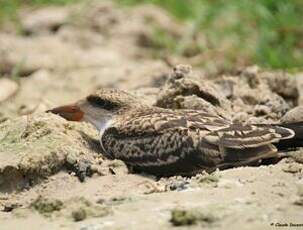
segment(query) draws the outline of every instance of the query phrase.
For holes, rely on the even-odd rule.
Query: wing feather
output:
[[[137,113],[132,113],[113,122],[111,127],[106,130],[101,138],[101,142],[105,152],[108,157],[122,160],[128,165],[138,167],[143,170],[154,174],[163,175],[189,174],[198,170],[213,169],[217,167],[222,167],[242,164],[264,158],[273,156],[276,152],[276,148],[271,144],[292,135],[285,129],[282,130],[273,126],[265,126],[234,124],[228,120],[217,116],[206,114],[202,112],[189,110],[172,111],[170,110],[154,110]]]
[[[228,127],[212,132],[211,132],[204,137],[204,140],[210,143],[228,148],[240,149],[251,148],[262,146],[268,144],[275,143],[282,139],[286,138],[290,138],[293,136],[293,132],[290,130],[286,130],[285,128],[272,126],[245,125],[241,124],[233,124]]]

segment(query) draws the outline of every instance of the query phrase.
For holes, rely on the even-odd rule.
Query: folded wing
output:
[[[180,174],[185,175],[192,174],[202,170],[212,170],[216,168],[227,167],[247,164],[253,161],[274,156],[277,151],[273,144],[282,139],[291,138],[294,133],[290,130],[282,127],[234,124],[227,120],[220,117],[194,111],[179,111],[177,112],[160,110],[162,111],[147,111],[139,116],[134,115],[127,117],[115,122],[113,126],[107,129],[102,136],[101,140],[104,151],[108,157],[122,160],[128,165],[138,168],[139,170],[158,175],[173,175]]]

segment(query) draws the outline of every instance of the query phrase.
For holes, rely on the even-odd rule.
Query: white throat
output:
[[[87,114],[84,118],[84,121],[91,123],[98,131],[99,133],[99,137],[101,148],[104,152],[105,154],[106,152],[102,143],[102,137],[106,129],[112,125],[113,120],[112,116],[87,116]]]
[[[105,130],[110,126],[112,122],[112,118],[111,117],[107,117],[102,119],[95,119],[92,117],[86,117],[87,122],[91,123],[99,132],[101,135],[102,136]]]
[[[100,136],[101,139],[102,137],[104,132],[109,126],[110,128],[111,122],[112,124],[112,119],[110,119],[105,122],[100,124],[99,128],[98,129]]]
[[[90,119],[90,123],[91,123],[96,127],[99,132],[99,137],[101,148],[105,153],[106,151],[102,143],[102,138],[105,131],[109,126],[110,128],[110,126],[112,122],[112,118],[109,118],[109,119],[97,120]]]

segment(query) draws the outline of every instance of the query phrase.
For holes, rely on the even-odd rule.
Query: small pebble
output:
[[[66,160],[68,164],[72,165],[76,164],[77,160],[77,157],[75,153],[70,153],[66,156]]]
[[[3,212],[10,212],[16,208],[21,206],[20,205],[16,203],[7,203],[4,205]]]
[[[87,215],[87,213],[85,209],[81,208],[80,208],[76,210],[75,209],[72,213],[72,216],[74,220],[74,221],[79,222],[77,221],[81,221],[85,219],[86,219]]]
[[[291,163],[293,164],[289,164],[285,166],[282,170],[285,172],[290,173],[297,173],[301,171],[302,170],[302,166],[300,164],[296,163]]]
[[[299,206],[303,206],[303,198],[299,198],[295,200],[294,203],[295,205]]]

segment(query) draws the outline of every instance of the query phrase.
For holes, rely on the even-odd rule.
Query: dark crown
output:
[[[101,88],[103,89],[99,89],[95,94],[89,95],[86,99],[92,106],[101,108],[103,109],[112,111],[113,110],[117,110],[123,107],[127,107],[132,105],[134,103],[138,103],[139,100],[135,97],[123,91],[115,89],[109,88]]]

